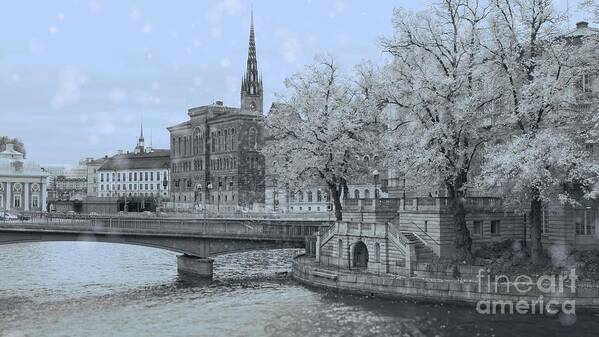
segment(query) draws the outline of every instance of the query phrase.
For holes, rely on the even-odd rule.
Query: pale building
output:
[[[137,145],[132,153],[128,152],[121,152],[111,157],[104,158],[101,166],[96,170],[97,194],[98,198],[117,198],[120,210],[137,211],[156,208],[160,202],[169,199],[169,177],[170,149],[150,149],[145,147],[142,129]]]
[[[45,207],[47,195],[47,175],[38,164],[26,160],[23,154],[14,150],[13,144],[6,144],[5,150],[0,153],[0,210],[31,211],[45,211]]]

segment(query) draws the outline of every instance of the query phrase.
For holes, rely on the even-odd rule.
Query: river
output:
[[[55,242],[19,244],[0,246],[0,336],[266,336],[521,336],[599,336],[599,317],[579,314],[576,318],[508,315],[482,316],[471,308],[415,303],[339,294],[304,287],[285,275],[290,269],[292,257],[300,251],[294,250],[259,251],[218,256],[214,264],[215,279],[211,284],[180,276],[176,272],[176,255],[166,251],[143,247],[87,242]]]

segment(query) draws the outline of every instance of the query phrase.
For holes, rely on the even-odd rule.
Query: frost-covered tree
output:
[[[389,143],[394,155],[393,166],[397,167],[412,181],[445,191],[452,207],[456,232],[454,244],[457,258],[468,260],[472,258],[472,241],[465,220],[467,212],[465,203],[471,170],[481,147],[490,137],[486,116],[492,112],[502,95],[498,90],[493,67],[488,62],[489,52],[481,47],[480,40],[484,38],[488,8],[479,0],[442,0],[423,12],[415,14],[401,9],[395,10],[393,20],[395,31],[394,36],[383,40],[383,48],[393,56],[393,60],[384,71],[385,81],[382,94],[387,103],[398,106],[400,110],[399,120],[389,133]]]
[[[553,200],[573,201],[568,189],[563,186],[570,183],[580,187],[588,187],[596,173],[584,150],[584,143],[594,137],[596,112],[592,107],[593,96],[580,91],[584,77],[597,73],[597,36],[586,34],[563,34],[564,17],[555,11],[551,0],[492,0],[490,9],[491,27],[491,38],[483,43],[498,69],[497,80],[502,82],[502,90],[504,97],[499,115],[495,116],[494,128],[503,129],[505,143],[490,148],[485,158],[480,177],[484,187],[495,186],[501,183],[503,191],[509,196],[506,201],[529,211],[529,231],[531,238],[531,256],[534,263],[542,263],[544,255],[541,240],[543,203]]]
[[[337,220],[342,220],[341,196],[347,192],[348,181],[357,175],[366,173],[366,166],[360,159],[365,154],[376,150],[375,144],[380,126],[378,110],[371,96],[371,92],[376,72],[369,66],[358,67],[356,73],[349,76],[342,74],[335,60],[330,57],[319,57],[313,65],[306,67],[304,71],[293,75],[285,81],[289,94],[281,98],[281,103],[266,117],[266,125],[270,140],[262,151],[266,157],[275,159],[276,164],[272,169],[278,180],[289,184],[290,189],[296,191],[312,184],[323,184],[327,186],[332,199]]]

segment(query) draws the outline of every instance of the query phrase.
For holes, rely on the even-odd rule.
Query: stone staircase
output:
[[[408,242],[414,243],[416,249],[417,261],[420,263],[429,263],[433,262],[434,254],[432,248],[428,246],[426,242],[421,238],[413,232],[405,231],[401,231],[402,235],[410,241]]]

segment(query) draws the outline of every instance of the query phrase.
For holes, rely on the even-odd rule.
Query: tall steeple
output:
[[[140,126],[140,135],[138,139],[137,145],[134,150],[134,153],[138,154],[140,153],[144,153],[145,151],[144,139],[143,130],[143,121]]]
[[[242,80],[241,89],[241,109],[247,112],[262,113],[263,109],[263,94],[262,79],[258,72],[257,61],[253,13],[252,9],[250,27],[249,44],[248,49],[247,68]]]

